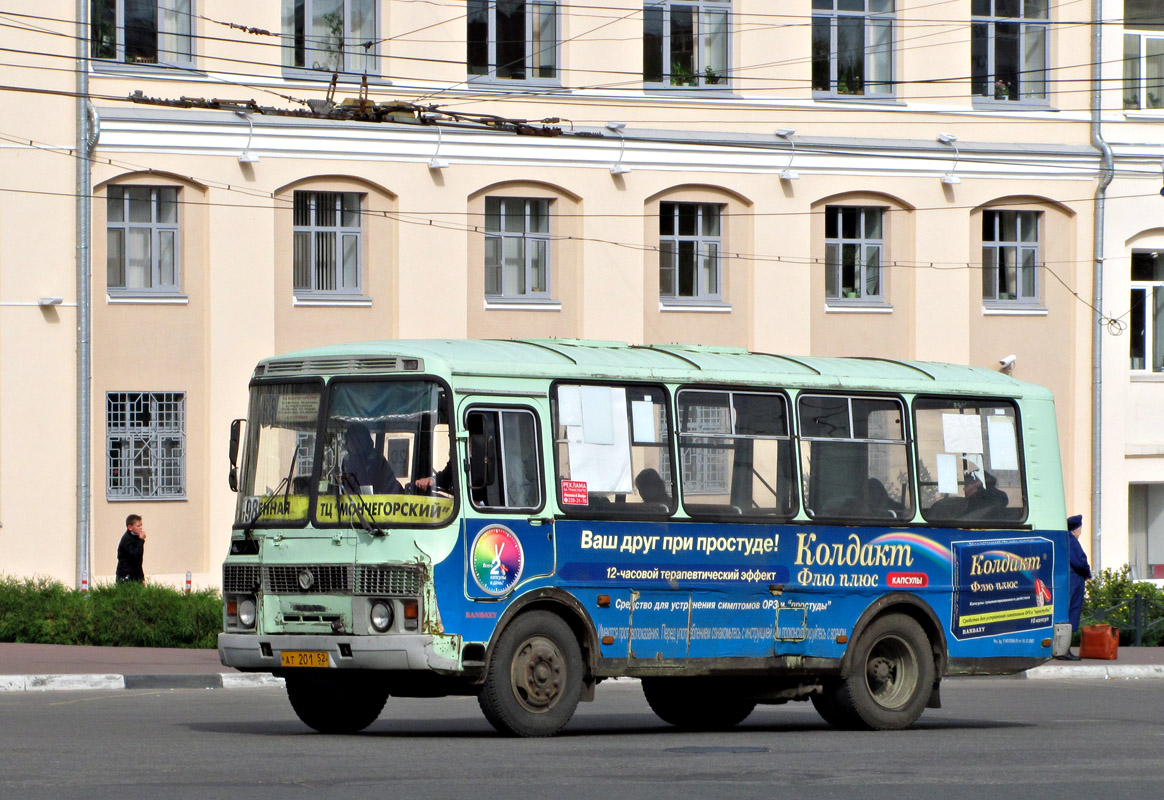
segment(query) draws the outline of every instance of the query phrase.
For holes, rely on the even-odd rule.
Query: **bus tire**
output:
[[[501,734],[522,737],[545,737],[554,735],[570,721],[580,699],[583,680],[583,666],[580,647],[571,629],[558,615],[545,611],[532,611],[519,616],[502,632],[488,665],[478,701],[487,720]]]
[[[824,685],[822,692],[811,695],[810,699],[815,709],[823,720],[833,727],[844,730],[853,729],[855,715],[851,708],[845,708],[838,701],[839,683],[831,682]]]
[[[696,679],[652,678],[643,677],[641,682],[645,698],[654,713],[665,722],[685,730],[698,731],[721,731],[736,726],[749,716],[755,708],[755,702],[707,686]]]
[[[837,684],[830,700],[833,705],[831,709],[841,720],[840,726],[872,730],[894,730],[907,728],[917,720],[927,705],[934,679],[935,668],[929,640],[919,623],[905,614],[889,614],[874,620],[862,634],[857,642],[849,675]],[[818,712],[832,723],[823,711],[817,706]]]
[[[285,677],[287,695],[293,709],[301,721],[318,732],[326,734],[351,734],[364,730],[377,719],[385,706],[388,695],[388,690],[374,686],[372,681],[341,674],[331,675],[294,674]]]

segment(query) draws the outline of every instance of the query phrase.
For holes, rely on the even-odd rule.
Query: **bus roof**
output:
[[[423,358],[425,372],[450,376],[514,378],[651,380],[677,383],[701,381],[729,384],[807,388],[862,388],[924,393],[950,391],[1028,398],[1050,398],[1049,390],[988,369],[945,363],[857,357],[819,357],[778,355],[722,346],[688,345],[631,345],[619,342],[567,339],[463,340],[431,339],[356,342],[302,350],[263,360],[255,376],[325,375],[400,369],[388,366],[394,359]]]

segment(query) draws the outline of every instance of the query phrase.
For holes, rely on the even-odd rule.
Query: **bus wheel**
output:
[[[874,620],[857,641],[850,675],[839,683],[829,701],[834,704],[832,710],[843,721],[841,726],[878,730],[903,729],[913,724],[920,716],[927,704],[934,680],[934,663],[928,638],[919,624],[912,618],[903,614],[890,614]],[[835,724],[817,704],[817,709],[826,720]]]
[[[534,611],[519,616],[502,632],[490,661],[478,700],[485,717],[495,729],[504,734],[525,737],[541,737],[554,735],[570,720],[580,699],[583,673],[580,647],[568,625],[557,615],[543,611]]]
[[[293,709],[301,721],[318,732],[328,734],[351,734],[363,730],[376,720],[385,706],[388,695],[387,690],[373,685],[372,681],[346,675],[293,674],[285,677],[286,690]]]
[[[668,678],[642,678],[642,688],[648,704],[660,719],[681,729],[704,731],[725,730],[739,724],[751,714],[756,703],[716,689],[696,680]]]

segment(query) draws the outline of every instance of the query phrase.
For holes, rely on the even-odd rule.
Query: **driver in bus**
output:
[[[358,422],[350,424],[345,433],[345,448],[346,454],[343,464],[345,482],[351,481],[361,494],[404,494],[404,489],[397,478],[391,465],[383,455],[376,449],[369,429],[363,424]]]

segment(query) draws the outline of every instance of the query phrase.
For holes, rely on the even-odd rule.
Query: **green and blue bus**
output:
[[[223,566],[224,627],[218,646],[224,665],[280,675],[299,719],[320,732],[355,732],[377,720],[389,697],[476,696],[489,723],[510,736],[555,734],[608,677],[639,677],[647,702],[662,720],[687,729],[724,729],[743,721],[757,705],[809,700],[828,723],[846,729],[899,729],[913,724],[926,707],[938,707],[943,677],[1012,674],[1038,665],[1068,649],[1066,520],[1054,402],[1048,390],[978,367],[884,359],[791,357],[720,347],[529,339],[505,341],[386,341],[323,347],[263,360],[252,375],[248,418],[231,426],[231,483],[239,495],[229,554]]]

